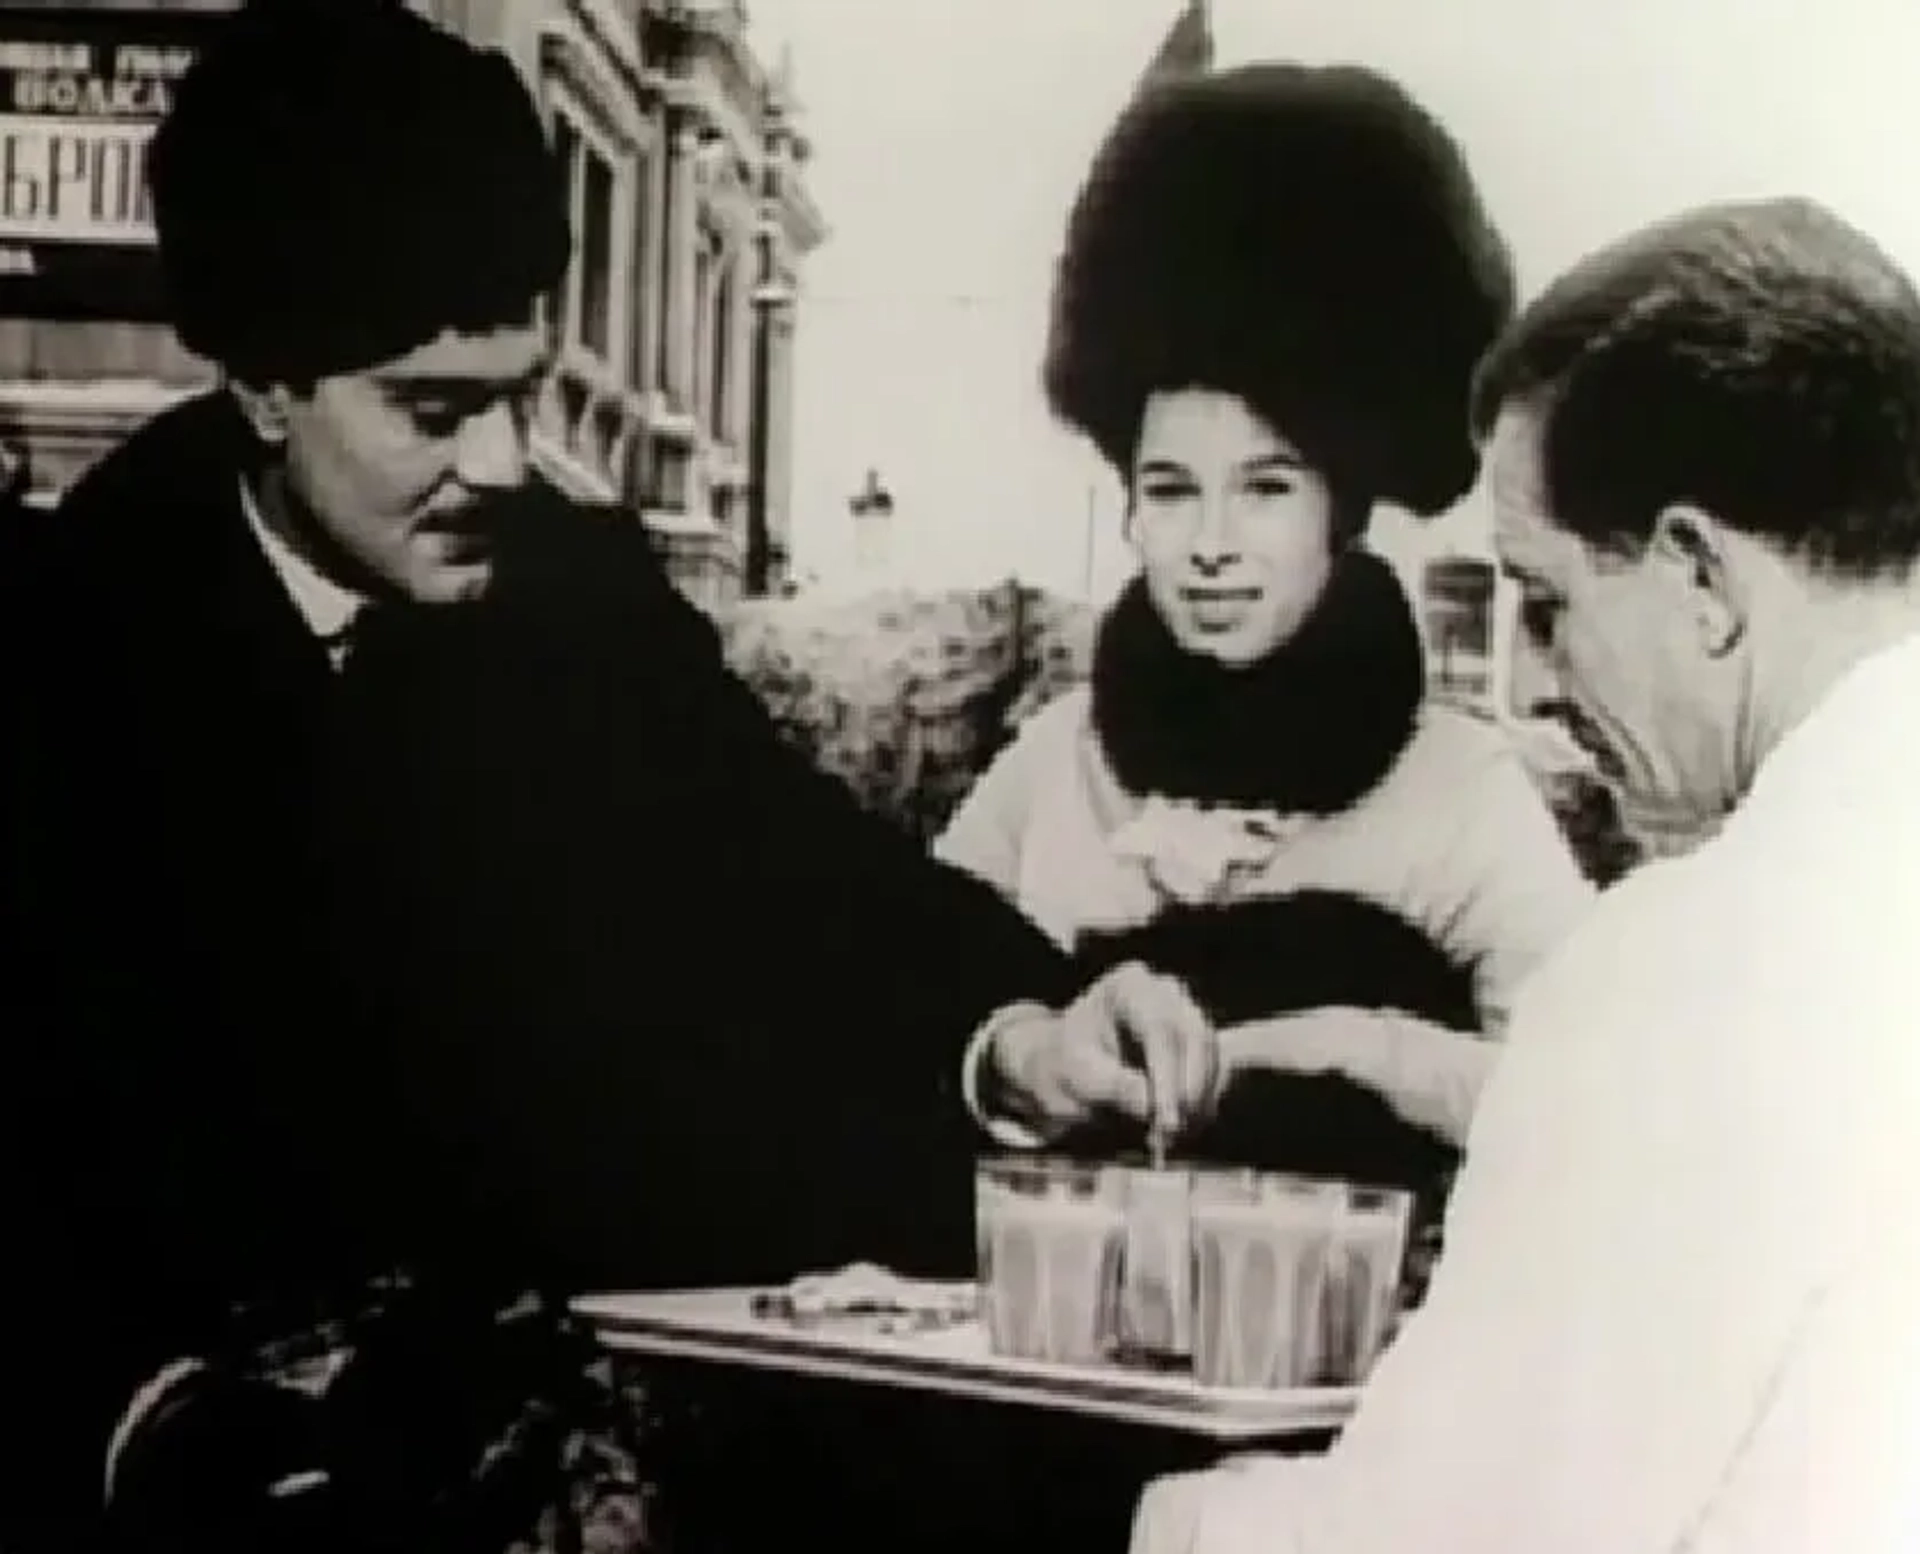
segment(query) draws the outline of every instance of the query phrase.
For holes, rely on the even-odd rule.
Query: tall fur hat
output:
[[[1484,209],[1460,149],[1445,130],[1395,83],[1365,68],[1266,63],[1150,87],[1128,107],[1099,152],[1070,216],[1056,278],[1043,381],[1055,414],[1090,438],[1119,472],[1130,466],[1145,401],[1156,391],[1199,386],[1237,395],[1292,443],[1362,515],[1380,499],[1428,516],[1448,508],[1472,485],[1478,465],[1466,422],[1471,371],[1514,309],[1510,254]]]
[[[454,329],[477,331],[521,320],[565,273],[572,243],[563,177],[527,88],[503,53],[474,47],[393,0],[247,0],[189,70],[147,154],[161,264],[175,328],[186,346],[251,382],[298,381],[376,365]]]

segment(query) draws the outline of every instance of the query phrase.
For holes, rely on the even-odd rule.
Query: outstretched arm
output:
[[[1336,1007],[1280,1016],[1239,1025],[1221,1033],[1222,1060],[1229,1074],[1253,1070],[1343,1077],[1381,1096],[1404,1121],[1433,1133],[1454,1147],[1463,1147],[1482,1088],[1500,1052],[1496,1043],[1394,1011]]]

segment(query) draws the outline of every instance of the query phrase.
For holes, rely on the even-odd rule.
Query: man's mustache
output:
[[[514,499],[506,494],[489,493],[472,495],[428,509],[415,526],[422,532],[476,539],[497,538],[507,529],[516,510]]]

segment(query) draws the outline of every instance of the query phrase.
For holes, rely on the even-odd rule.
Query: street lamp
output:
[[[882,482],[877,470],[869,468],[861,488],[848,499],[847,507],[854,521],[853,532],[859,569],[871,580],[890,565],[890,527],[895,504],[892,494]]]
[[[891,493],[881,481],[877,470],[870,469],[866,472],[863,487],[848,500],[849,511],[857,518],[864,518],[871,513],[884,519],[890,517],[895,506]]]

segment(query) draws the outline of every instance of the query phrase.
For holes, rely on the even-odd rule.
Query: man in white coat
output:
[[[1571,699],[1605,769],[1633,798],[1718,825],[1711,842],[1630,876],[1520,994],[1503,1060],[1477,1114],[1434,1287],[1375,1372],[1342,1439],[1324,1458],[1249,1458],[1149,1486],[1136,1519],[1137,1554],[1888,1554],[1920,1548],[1920,592],[1920,294],[1864,236],[1807,201],[1772,201],[1700,210],[1621,240],[1566,274],[1526,311],[1483,365],[1474,410],[1495,496],[1498,548],[1523,597],[1517,699]]]

